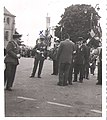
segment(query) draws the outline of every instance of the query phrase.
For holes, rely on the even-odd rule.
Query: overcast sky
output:
[[[100,16],[102,15],[101,12],[102,14],[104,3],[100,1],[102,0],[4,0],[4,5],[8,10],[8,11],[16,16],[15,20],[17,31],[21,34],[23,34],[22,40],[24,40],[25,44],[30,44],[28,45],[33,46],[35,45],[35,41],[39,36],[39,31],[41,30],[45,30],[46,28],[46,17],[48,12],[48,16],[52,17],[51,18],[51,21],[50,26],[54,26],[57,25],[57,24],[61,18],[60,17],[64,12],[64,8],[65,8],[73,4],[90,4],[94,7],[97,5],[95,4],[99,4],[100,10],[99,12]],[[29,34],[29,36],[26,35]]]

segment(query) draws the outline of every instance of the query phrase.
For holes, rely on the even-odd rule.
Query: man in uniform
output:
[[[20,48],[18,44],[18,42],[20,38],[22,35],[16,34],[13,35],[13,40],[9,41],[9,42],[6,48],[6,56],[4,61],[5,63],[6,68],[5,69],[5,74],[4,72],[5,75],[4,82],[6,86],[6,90],[10,91],[13,89],[11,89],[13,85],[14,80],[17,66],[19,64],[19,60],[18,60],[20,57],[20,53],[19,55],[20,51]]]
[[[34,65],[32,73],[30,77],[30,78],[34,77],[38,66],[39,64],[38,74],[38,78],[41,78],[41,74],[43,66],[44,60],[46,59],[47,55],[47,47],[45,43],[44,42],[45,38],[42,36],[40,36],[40,43],[37,43],[33,50],[35,50],[35,54],[36,52],[35,56]]]

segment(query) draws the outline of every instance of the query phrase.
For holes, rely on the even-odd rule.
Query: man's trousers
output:
[[[60,63],[59,68],[59,84],[62,85],[67,85],[68,77],[69,77],[70,63]]]
[[[6,68],[4,72],[5,77],[4,80],[5,85],[6,83],[6,88],[8,88],[12,87],[14,81],[16,70],[17,65],[15,65],[11,63],[6,63]]]
[[[44,60],[45,59],[39,60],[40,59],[35,59],[34,61],[34,65],[32,73],[32,76],[35,76],[35,74],[39,63],[38,73],[38,76],[40,76],[42,71]]]

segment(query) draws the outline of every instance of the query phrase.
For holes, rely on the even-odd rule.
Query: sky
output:
[[[36,45],[35,44],[36,39],[39,37],[39,32],[46,29],[46,20],[47,12],[50,19],[50,27],[55,26],[56,26],[59,21],[60,21],[61,17],[60,17],[64,12],[64,8],[65,8],[73,4],[90,4],[94,7],[97,5],[95,4],[99,4],[100,9],[99,14],[101,14],[100,17],[102,14],[103,6],[104,6],[103,2],[100,1],[102,0],[4,0],[3,5],[7,8],[9,12],[16,16],[15,21],[15,27],[17,28],[17,32],[18,32],[23,35],[22,38],[22,39],[26,45],[32,46]]]

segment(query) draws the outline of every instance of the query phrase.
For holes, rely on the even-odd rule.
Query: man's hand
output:
[[[18,53],[17,56],[20,60],[21,56],[20,53],[19,55]]]

